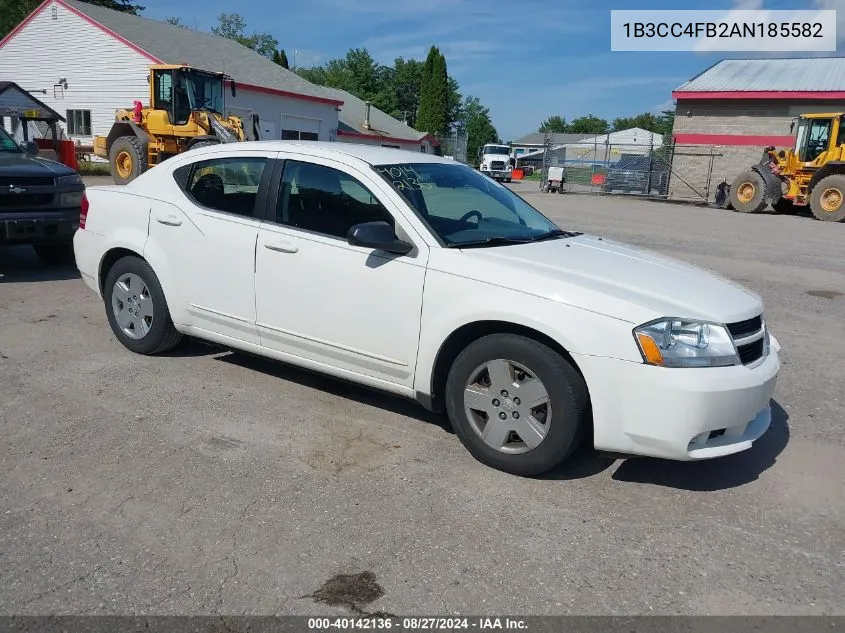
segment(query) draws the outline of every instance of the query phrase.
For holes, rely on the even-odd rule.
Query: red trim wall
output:
[[[50,0],[45,0],[37,7],[19,24],[3,38],[0,41],[0,49],[13,37],[33,20],[35,16],[39,14],[44,7],[52,1]]]
[[[62,6],[92,25],[98,28],[115,39],[128,46],[132,49],[148,59],[154,63],[165,63],[160,59],[119,35],[80,11],[72,7],[61,0],[56,0],[57,4]]]
[[[243,83],[236,81],[236,86],[239,90],[242,88],[248,91],[267,94],[289,97],[295,99],[333,105],[338,107],[343,105],[344,102],[333,99],[308,95],[251,84]],[[232,82],[227,80],[225,83],[228,87]]]
[[[845,100],[845,91],[672,91],[672,99],[730,99],[739,100],[743,99],[752,100],[766,99],[771,100]]]
[[[675,142],[679,144],[706,145],[749,146],[756,146],[763,147],[767,146],[784,147],[788,147],[792,146],[794,142],[794,138],[790,136],[746,135],[718,134],[701,134],[692,133],[688,134],[674,134]]]
[[[424,142],[428,141],[434,145],[439,145],[436,139],[430,135],[423,137],[418,140],[414,140],[378,135],[372,135],[342,130],[338,130],[336,135],[353,138],[357,138],[384,141],[413,145],[418,145]]]
[[[165,62],[134,44],[75,8],[67,4],[62,0],[55,0],[56,3],[105,33],[129,47],[154,63],[159,64]],[[307,95],[260,86],[249,84],[242,84],[238,81],[238,86],[250,91],[283,96],[295,99],[338,106],[342,106],[344,101]],[[31,22],[31,21],[54,0],[45,0],[5,37],[0,42],[0,48]]]

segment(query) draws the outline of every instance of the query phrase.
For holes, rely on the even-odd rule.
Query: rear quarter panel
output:
[[[116,186],[99,188],[95,187],[88,188],[86,192],[89,203],[89,210],[87,215],[85,231],[100,237],[97,241],[100,252],[94,257],[90,254],[97,262],[98,269],[94,275],[100,284],[102,283],[100,266],[104,257],[113,249],[122,248],[143,255],[149,227],[150,210],[154,201],[126,188]]]

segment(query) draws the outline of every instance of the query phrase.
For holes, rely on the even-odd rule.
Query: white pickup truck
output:
[[[509,183],[512,178],[512,168],[510,160],[510,155],[511,149],[508,145],[492,144],[485,144],[481,150],[480,163],[480,171],[484,174],[492,178]]]

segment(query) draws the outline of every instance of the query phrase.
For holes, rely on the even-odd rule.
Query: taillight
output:
[[[89,209],[89,202],[85,193],[83,193],[81,204],[79,223],[79,229],[85,229],[88,211]]]

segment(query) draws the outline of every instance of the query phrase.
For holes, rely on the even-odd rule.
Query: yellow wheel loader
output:
[[[802,114],[793,121],[789,131],[796,133],[793,149],[776,152],[774,147],[766,147],[761,161],[735,178],[730,189],[730,202],[734,210],[746,213],[759,213],[770,203],[778,213],[786,213],[796,207],[809,206],[814,216],[820,220],[838,222],[845,219],[845,126],[843,120],[845,113]]]
[[[193,148],[220,143],[238,142],[246,140],[243,120],[239,117],[224,115],[224,87],[227,80],[231,81],[231,95],[236,96],[236,85],[226,74],[204,71],[185,65],[154,65],[149,68],[149,106],[143,106],[140,101],[135,101],[134,108],[119,110],[108,136],[94,136],[94,154],[109,160],[112,176],[116,184],[125,184],[132,181],[149,167],[160,163],[168,158]]]

